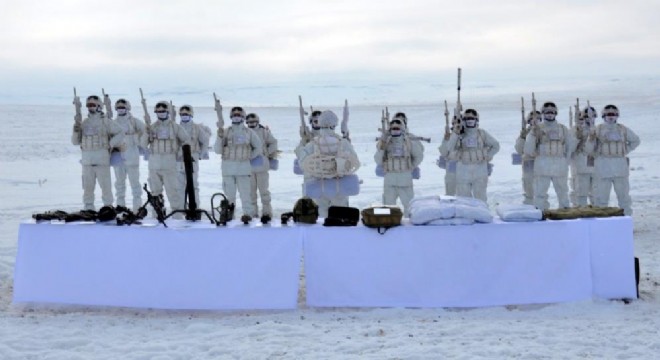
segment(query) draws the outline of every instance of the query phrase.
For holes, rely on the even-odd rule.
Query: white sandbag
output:
[[[537,221],[542,220],[542,212],[533,205],[521,204],[501,204],[496,207],[496,211],[498,215],[503,221],[512,222],[520,222]]]
[[[475,223],[476,222],[472,219],[460,218],[453,218],[449,219],[437,219],[430,222],[424,225],[442,226],[461,225],[471,225]]]
[[[409,203],[410,211],[410,222],[416,225],[422,225],[438,219],[447,219],[455,217],[455,208],[452,204],[446,203],[442,203],[438,197],[426,197],[424,198],[415,198]]]
[[[482,200],[470,197],[458,196],[441,196],[441,202],[448,202],[467,206],[485,208],[483,209],[488,209],[488,205]]]
[[[360,188],[360,182],[358,176],[353,174],[338,178],[324,179],[311,179],[305,182],[305,194],[312,198],[322,198],[320,197],[332,198],[338,196],[353,196],[359,194]]]
[[[461,204],[456,204],[455,209],[456,217],[459,218],[473,219],[474,220],[481,223],[490,223],[493,221],[493,217],[488,209],[478,206],[472,206]]]

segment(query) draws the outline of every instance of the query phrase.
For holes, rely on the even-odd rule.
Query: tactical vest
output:
[[[153,141],[151,144],[151,152],[154,154],[174,154],[178,151],[179,145],[174,124],[170,119],[167,124],[162,124],[159,119],[159,123],[152,125],[152,133],[154,137]]]
[[[537,139],[538,152],[539,156],[554,157],[566,157],[565,150],[566,130],[562,125],[558,125],[551,128],[543,126],[539,128],[540,135]]]
[[[118,116],[115,121],[117,124],[123,131],[125,135],[124,139],[124,143],[128,146],[136,146],[139,144],[139,140],[137,131],[137,127],[135,118],[129,113],[124,116],[126,121],[119,122],[119,119],[124,118]]]
[[[487,149],[485,149],[485,144],[481,130],[477,129],[476,136],[469,136],[463,135],[459,142],[458,148],[455,155],[456,160],[460,161],[465,164],[473,164],[487,161],[488,153]]]
[[[597,144],[596,153],[601,156],[606,157],[624,157],[627,152],[626,139],[627,135],[626,128],[619,124],[614,124],[617,126],[605,126],[602,124],[597,127]]]
[[[189,132],[190,138],[190,143],[191,153],[194,154],[198,154],[200,151],[199,138],[200,128],[198,124],[192,123],[192,119],[191,122],[189,126],[187,125],[181,125],[184,129],[185,130]]]
[[[92,120],[88,118],[82,123],[81,150],[92,151],[96,150],[109,149],[109,142],[106,124],[103,117],[101,117],[97,120]]]
[[[224,140],[224,144],[222,152],[222,159],[230,161],[246,161],[250,160],[252,149],[250,141],[250,133],[247,128],[241,127],[239,131],[235,131],[233,127],[229,127],[226,132],[226,136]]]
[[[409,138],[404,135],[403,141],[394,142],[391,136],[386,148],[383,164],[383,168],[385,172],[409,172],[412,168],[411,144]]]

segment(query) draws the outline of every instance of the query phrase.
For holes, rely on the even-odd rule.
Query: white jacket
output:
[[[114,147],[119,147],[124,140],[124,134],[121,128],[111,120],[107,118],[101,113],[96,113],[90,115],[81,122],[79,131],[74,127],[71,139],[73,145],[80,145],[82,152],[82,156],[81,161],[82,165],[102,165],[109,166],[110,162],[110,150]]]

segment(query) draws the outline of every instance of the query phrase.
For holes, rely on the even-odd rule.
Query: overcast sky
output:
[[[237,1],[43,1],[2,1],[0,8],[0,103],[23,102],[21,98],[38,96],[45,100],[70,97],[71,87],[75,85],[83,92],[103,88],[112,93],[136,93],[136,87],[143,87],[152,94],[193,93],[255,88],[259,91],[275,91],[278,87],[306,89],[310,86],[349,84],[356,85],[455,82],[455,70],[460,66],[475,79],[507,81],[585,76],[619,77],[660,74],[660,0],[551,1],[339,0]]]

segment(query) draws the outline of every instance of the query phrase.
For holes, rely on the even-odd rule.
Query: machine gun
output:
[[[165,222],[166,217],[164,203],[164,199],[162,194],[155,196],[148,190],[146,182],[143,187],[143,189],[147,195],[147,200],[138,211],[138,215],[143,213],[146,217],[146,208],[147,204],[151,204],[151,205],[156,213],[157,221],[162,224],[166,227],[168,226]]]
[[[193,221],[200,220],[202,214],[206,215],[210,222],[216,224],[206,210],[200,209],[197,208],[197,203],[195,197],[195,192],[193,178],[193,160],[190,145],[185,143],[182,147],[185,172],[186,176],[185,198],[186,198],[185,202],[187,205],[185,209],[176,209],[166,216],[164,220],[177,213],[184,213],[186,220]]]

